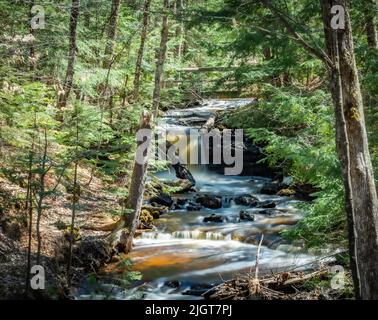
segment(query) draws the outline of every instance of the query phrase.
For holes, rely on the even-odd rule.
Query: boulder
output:
[[[168,281],[164,282],[164,285],[170,288],[178,289],[181,285],[181,283],[177,280],[170,280],[172,281]]]
[[[218,209],[222,207],[222,198],[221,196],[207,195],[202,195],[196,199],[196,202],[201,204],[204,207],[212,209]]]
[[[188,201],[188,199],[184,198],[179,198],[176,200],[176,204],[182,206],[184,206]]]
[[[264,201],[257,204],[257,207],[260,208],[268,209],[269,208],[274,208],[276,207],[276,203],[274,201],[266,200],[268,201]]]
[[[201,204],[192,202],[189,202],[188,206],[187,204],[187,211],[197,211],[201,210],[202,206]]]
[[[192,286],[187,290],[182,293],[184,295],[198,296],[198,297],[205,293],[214,287],[214,285],[208,284],[196,284]]]
[[[261,210],[257,212],[259,214],[271,216],[274,216],[281,213],[280,211],[272,209],[267,209],[265,210]]]
[[[255,217],[253,213],[247,210],[241,210],[239,214],[240,220],[250,221],[254,221],[255,219]]]
[[[154,219],[150,212],[146,210],[142,210],[140,214],[140,222],[139,229],[150,229],[154,226],[152,226],[152,222]]]
[[[156,204],[170,208],[171,207],[173,203],[173,199],[172,198],[169,194],[165,193],[160,193],[160,194],[151,198],[150,201],[152,203],[156,203]]]
[[[285,196],[289,197],[295,195],[296,193],[296,191],[292,189],[288,188],[284,188],[286,189],[282,189],[276,194],[280,196]]]
[[[176,199],[176,200],[174,204],[173,209],[177,210],[184,209],[186,204],[188,203],[188,199],[183,198],[180,198]]]
[[[224,218],[222,216],[214,214],[211,215],[204,218],[203,222],[207,223],[208,222],[222,223],[224,220]]]
[[[248,206],[253,206],[257,205],[258,201],[259,200],[255,197],[247,194],[248,195],[242,195],[235,198],[234,199],[235,204],[239,205]]]
[[[286,186],[276,181],[274,182],[269,182],[264,184],[260,191],[260,193],[270,195],[274,195],[278,193],[279,191],[285,187]]]
[[[142,210],[144,210],[148,211],[153,218],[154,219],[159,219],[161,214],[162,215],[168,211],[168,208],[167,207],[155,205],[156,206],[150,205],[152,206],[146,205],[145,204],[142,208]]]

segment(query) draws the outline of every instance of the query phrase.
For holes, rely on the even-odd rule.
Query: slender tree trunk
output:
[[[145,133],[146,141],[138,141],[137,150],[144,144],[143,162],[141,159],[141,155],[137,153],[130,184],[129,193],[126,205],[126,209],[131,210],[124,215],[124,229],[121,231],[120,240],[117,245],[117,250],[128,253],[132,248],[132,244],[135,233],[139,223],[140,212],[142,206],[145,187],[145,182],[147,174],[149,150],[151,145],[152,135],[152,126],[153,116],[145,110],[142,115],[138,133],[142,130],[147,130]],[[157,63],[155,77],[155,86],[153,96],[153,110],[155,116],[157,114],[160,102],[160,91],[161,81],[165,59],[168,37],[168,19],[167,12],[169,8],[169,0],[164,0],[164,10],[166,11],[163,17],[160,46],[157,59]]]
[[[367,0],[367,4],[365,6],[365,12],[364,12],[366,23],[366,31],[367,39],[369,47],[374,49],[378,49],[378,38],[376,26],[375,21],[375,14],[376,10],[375,6],[377,6],[376,0]]]
[[[42,238],[40,229],[40,225],[42,216],[43,208],[43,201],[45,197],[45,178],[48,170],[46,170],[47,160],[47,153],[48,143],[47,134],[47,130],[45,127],[44,132],[44,142],[43,153],[39,170],[40,170],[39,188],[39,192],[37,204],[37,218],[36,222],[37,244],[37,265],[41,264],[40,263],[42,243]]]
[[[161,38],[160,45],[158,53],[157,60],[155,75],[155,82],[153,95],[152,108],[155,117],[157,116],[160,104],[161,87],[162,79],[163,74],[167,48],[168,36],[169,27],[168,20],[169,0],[164,0],[164,10],[166,11],[163,17],[162,21]]]
[[[147,174],[148,159],[152,136],[152,115],[146,111],[142,113],[139,130],[146,130],[147,141],[138,141],[137,148],[142,147],[142,144],[145,144],[145,151],[142,155],[137,153],[130,183],[129,194],[126,203],[126,208],[127,210],[123,218],[124,222],[124,228],[122,231],[118,247],[118,251],[127,253],[131,251],[133,239],[139,223],[140,212],[143,202],[143,198],[145,187],[145,182]],[[140,161],[142,157],[144,161]]]
[[[25,287],[25,291],[28,292],[29,288],[30,275],[31,263],[31,252],[32,238],[33,216],[33,192],[32,188],[33,176],[34,149],[35,138],[33,134],[31,149],[29,153],[29,157],[28,180],[27,192],[26,203],[26,209],[28,217],[28,240],[27,259],[26,276]]]
[[[111,13],[109,21],[108,34],[108,39],[107,44],[105,50],[105,57],[103,65],[104,68],[108,68],[114,52],[115,41],[117,34],[118,21],[119,17],[120,7],[120,0],[112,0]]]
[[[74,166],[73,192],[72,207],[71,217],[70,234],[70,239],[69,252],[67,266],[67,271],[68,285],[70,286],[71,282],[71,278],[70,271],[72,263],[73,247],[75,235],[74,231],[77,206],[79,199],[80,195],[78,181],[78,160],[76,160]],[[78,157],[79,134],[79,116],[77,106],[76,107],[75,113],[76,119],[76,148],[75,152]]]
[[[149,16],[150,12],[149,12],[151,4],[151,0],[145,0],[144,5],[143,19],[143,23],[141,33],[140,47],[139,47],[135,69],[134,84],[133,100],[138,100],[139,96],[140,82],[142,68],[142,64],[144,52],[144,49],[147,36],[148,26]]]
[[[62,94],[60,94],[58,102],[58,112],[61,113],[63,108],[65,107],[72,88],[74,73],[74,69],[77,53],[77,27],[79,15],[80,0],[72,0],[71,8],[70,25],[70,38],[69,53],[68,62],[64,84]],[[59,115],[60,120],[62,115]]]
[[[34,44],[35,38],[34,40],[35,34],[33,27],[32,29],[31,23],[32,15],[31,11],[35,4],[35,1],[33,0],[30,2],[30,6],[29,8],[30,12],[29,17],[29,22],[30,26],[29,28],[29,32],[32,38],[31,43],[30,41],[29,56],[29,67],[30,71],[35,71],[36,64],[35,57],[35,48]]]
[[[350,249],[351,265],[357,298],[368,299],[378,299],[378,202],[368,144],[360,85],[356,65],[350,19],[345,0],[321,0],[327,51],[333,63],[331,67],[331,91],[334,103],[336,118],[336,129],[337,135],[336,139],[337,149],[342,166],[343,177],[346,194],[346,209],[348,222]],[[332,5],[342,5],[345,9],[345,29],[333,30],[330,24],[332,18],[331,9]]]
[[[181,22],[179,22],[179,24],[176,28],[175,35],[178,40],[179,38],[179,43],[176,47],[175,50],[175,54],[176,56],[179,60],[180,61],[182,55],[183,39],[182,35],[183,33],[183,23]],[[180,15],[183,8],[183,0],[176,0],[175,7],[175,15]]]

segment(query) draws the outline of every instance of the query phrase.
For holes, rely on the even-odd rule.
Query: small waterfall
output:
[[[172,235],[167,233],[153,232],[143,232],[141,236],[141,239],[154,239],[165,240],[172,239]]]
[[[223,234],[219,233],[210,232],[206,232],[205,236],[206,240],[225,240],[225,236]]]
[[[175,238],[182,239],[203,239],[203,234],[201,231],[197,230],[186,230],[182,231],[176,231],[173,233],[173,237]]]
[[[166,233],[154,232],[145,232],[141,235],[141,239],[160,240],[182,239],[205,240],[231,240],[231,235],[226,236],[219,232],[205,232],[198,230],[185,230],[183,231],[176,231],[171,234]]]

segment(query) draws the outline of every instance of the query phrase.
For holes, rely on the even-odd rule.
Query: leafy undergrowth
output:
[[[336,155],[335,144],[334,120],[332,103],[328,94],[321,90],[317,90],[310,92],[300,92],[296,89],[291,87],[281,88],[265,85],[261,91],[259,101],[232,113],[225,113],[221,118],[222,124],[227,127],[244,129],[248,137],[256,144],[261,147],[266,156],[264,160],[270,165],[281,168],[284,176],[291,176],[295,184],[311,184],[319,191],[314,194],[315,200],[309,203],[300,204],[301,208],[308,214],[295,228],[284,232],[284,236],[293,240],[303,239],[308,247],[321,247],[325,245],[333,247],[344,247],[346,243],[346,221],[343,206],[344,194],[339,163]]]

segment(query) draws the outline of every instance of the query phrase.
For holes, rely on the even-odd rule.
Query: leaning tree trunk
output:
[[[119,15],[120,7],[120,0],[112,0],[111,13],[109,21],[108,34],[108,38],[105,50],[105,58],[103,63],[103,67],[105,68],[109,68],[110,66],[114,50],[116,35],[117,37],[117,31]]]
[[[153,116],[145,110],[142,115],[138,133],[143,132],[140,130],[148,130],[144,132],[145,141],[138,141],[137,150],[129,191],[124,218],[125,223],[121,225],[122,229],[115,231],[110,239],[113,243],[116,242],[115,246],[118,251],[128,253],[132,248],[133,239],[139,223],[140,212],[143,202],[143,198],[145,187],[145,182],[147,174],[149,152],[152,138],[152,122]],[[169,8],[169,0],[164,0],[164,8],[166,11],[163,17],[161,36],[160,49],[158,54],[157,65],[155,75],[155,86],[153,96],[152,108],[155,116],[157,114],[160,102],[160,91],[161,81],[165,59],[168,36],[168,21],[167,12]],[[139,155],[142,146],[144,150],[143,155]],[[114,239],[114,234],[117,237]]]
[[[165,12],[162,21],[161,38],[156,67],[155,76],[154,88],[152,105],[152,109],[154,113],[154,116],[157,116],[159,108],[160,102],[161,86],[164,67],[166,56],[168,37],[168,28],[169,30],[168,20],[169,0],[164,0],[164,8]]]
[[[140,47],[139,48],[137,58],[135,70],[134,83],[134,88],[133,97],[136,101],[139,97],[140,80],[142,68],[142,62],[143,58],[146,39],[147,38],[148,24],[150,11],[151,0],[145,0],[144,7],[143,19],[143,23],[141,33]]]
[[[336,116],[337,150],[343,169],[343,177],[346,194],[346,206],[349,234],[351,265],[357,298],[368,299],[378,299],[378,202],[369,150],[359,78],[355,58],[350,18],[347,9],[345,0],[321,0],[327,51],[333,63],[331,67],[331,91],[333,98]],[[332,5],[342,5],[345,9],[345,29],[333,30],[330,23],[332,18],[331,9]]]
[[[131,251],[133,239],[139,223],[140,212],[143,202],[143,198],[145,187],[145,182],[147,174],[148,159],[152,136],[152,118],[150,113],[146,111],[142,113],[139,130],[146,130],[145,133],[146,141],[138,141],[137,146],[137,152],[130,184],[128,197],[126,203],[126,209],[123,218],[124,223],[121,225],[122,229],[120,232],[120,237],[116,239],[116,247],[119,252],[127,253]],[[143,154],[138,153],[144,145],[144,150]]]
[[[365,6],[365,14],[364,12],[366,23],[366,30],[367,40],[369,47],[374,49],[378,49],[378,38],[377,31],[375,23],[375,13],[376,9],[375,6],[377,6],[376,0],[368,0],[366,5]]]
[[[80,0],[72,0],[70,22],[70,44],[68,62],[63,90],[62,94],[60,94],[58,104],[58,112],[61,113],[63,108],[66,106],[68,98],[70,94],[73,82],[74,70],[75,63],[77,54],[77,25],[78,21],[80,4]]]

